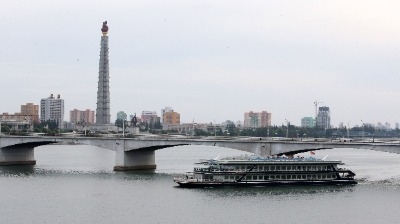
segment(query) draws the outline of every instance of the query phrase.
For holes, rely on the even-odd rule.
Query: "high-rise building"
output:
[[[163,122],[164,120],[163,124],[166,125],[179,125],[180,123],[180,114],[176,112],[172,111],[168,111],[170,112],[165,112],[163,116]]]
[[[21,114],[24,118],[25,119],[29,120],[30,123],[39,123],[39,105],[35,105],[32,103],[28,103],[24,105],[21,105]]]
[[[315,123],[314,125],[315,119],[312,117],[303,117],[301,120],[301,125],[302,127],[311,128],[315,127]]]
[[[173,111],[172,107],[166,107],[163,109],[161,109],[161,113],[160,120],[161,118],[160,122],[163,123],[164,123],[164,113],[169,112],[173,112]]]
[[[53,121],[57,122],[60,129],[62,128],[64,119],[64,100],[60,98],[60,95],[57,96],[57,98],[55,98],[52,93],[50,97],[41,99],[40,110],[40,118],[41,122],[52,121]]]
[[[110,125],[110,102],[109,79],[109,67],[108,38],[107,33],[108,35],[108,30],[107,21],[105,21],[101,30],[102,31],[101,44],[100,56],[99,65],[99,77],[98,84],[97,99],[96,120],[96,124],[101,125]]]
[[[271,125],[271,113],[266,112],[268,111],[256,112],[251,111],[249,112],[245,112],[244,115],[244,121],[243,126],[246,128],[252,128],[267,127]]]
[[[325,107],[319,107],[316,123],[316,127],[325,129],[329,129],[331,127],[330,122],[330,112],[329,107],[323,106]]]
[[[82,111],[75,109],[71,111],[70,112],[70,122],[77,124],[77,123],[84,124],[94,124],[95,112],[89,109]]]

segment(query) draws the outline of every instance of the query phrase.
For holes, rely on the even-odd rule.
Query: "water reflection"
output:
[[[34,174],[36,169],[35,166],[36,165],[26,165],[22,166],[0,166],[0,176],[10,176],[23,177],[30,176]]]

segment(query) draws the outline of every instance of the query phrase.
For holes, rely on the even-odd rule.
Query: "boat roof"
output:
[[[290,163],[297,164],[315,164],[322,163],[337,164],[341,164],[343,163],[339,160],[326,160],[318,159],[314,157],[288,157],[284,156],[274,157],[263,157],[255,155],[251,156],[245,156],[229,157],[218,159],[203,160],[202,162],[205,163],[209,163],[214,164],[212,163],[225,164],[250,164],[248,163],[255,164],[290,164]]]

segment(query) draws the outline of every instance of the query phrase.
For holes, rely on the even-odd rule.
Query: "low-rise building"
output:
[[[315,119],[312,117],[303,117],[301,120],[301,127],[311,128],[315,127]]]
[[[154,123],[160,120],[160,119],[157,115],[156,111],[142,111],[141,118],[141,122],[146,123]]]
[[[27,124],[31,125],[35,123],[39,123],[39,105],[35,105],[32,103],[28,103],[24,105],[21,105],[21,112],[17,112],[13,114],[9,114],[8,112],[3,112],[1,116],[3,118],[1,118],[3,122],[7,122],[8,121],[25,125],[26,124]]]

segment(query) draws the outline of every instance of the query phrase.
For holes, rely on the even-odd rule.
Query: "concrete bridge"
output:
[[[400,141],[373,142],[350,141],[335,141],[319,139],[306,140],[259,138],[254,137],[248,138],[200,138],[165,136],[141,136],[133,138],[105,137],[92,137],[72,136],[68,137],[52,136],[8,136],[2,135],[0,138],[0,165],[33,165],[37,163],[34,157],[34,148],[38,146],[50,144],[75,145],[92,145],[116,151],[116,157],[114,170],[118,171],[125,170],[155,169],[155,150],[176,146],[189,145],[202,145],[231,148],[262,155],[264,156],[269,155],[293,154],[315,150],[335,148],[360,148],[395,153],[400,153]]]

